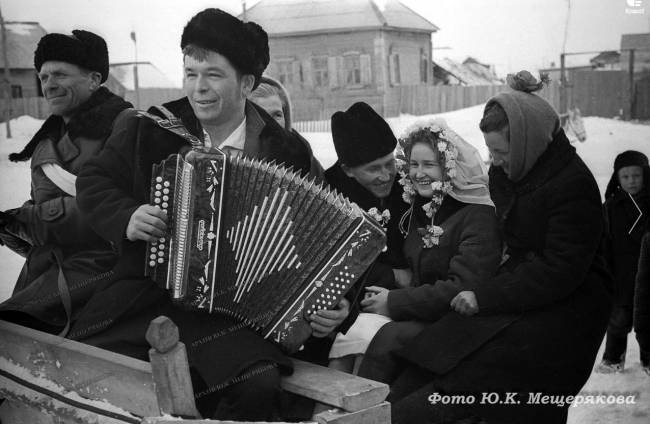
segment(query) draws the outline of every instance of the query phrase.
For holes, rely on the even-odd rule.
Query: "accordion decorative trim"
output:
[[[183,307],[230,315],[244,322],[289,351],[296,350],[312,332],[306,317],[320,309],[333,308],[381,251],[385,243],[384,229],[355,204],[339,194],[278,164],[242,157],[231,158],[216,149],[195,148],[184,157],[173,155],[153,168],[151,202],[168,208],[169,233],[157,242],[150,244],[146,271],[153,279],[170,290],[173,299]]]

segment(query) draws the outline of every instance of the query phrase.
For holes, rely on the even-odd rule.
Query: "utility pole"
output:
[[[0,9],[0,27],[2,35],[2,56],[4,64],[4,84],[5,110],[6,134],[7,139],[12,138],[10,123],[12,111],[12,100],[11,85],[10,66],[8,62],[7,45],[7,37],[5,23]]]
[[[630,106],[630,110],[627,119],[632,119],[636,116],[635,109],[635,86],[634,75],[635,69],[634,71],[635,63],[635,49],[630,49],[629,54],[629,86]]]
[[[131,31],[130,35],[132,40],[134,44],[134,51],[135,61],[133,69],[134,81],[135,98],[136,104],[136,109],[140,109],[140,99],[139,86],[138,65],[137,42],[136,35],[135,31]]]
[[[567,112],[567,98],[566,65],[566,53],[562,52],[560,55],[560,111],[559,109],[560,115]]]

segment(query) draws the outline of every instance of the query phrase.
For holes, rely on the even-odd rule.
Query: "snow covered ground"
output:
[[[638,346],[631,335],[628,347],[628,370],[622,374],[612,376],[593,374],[583,390],[584,394],[635,394],[635,405],[584,405],[571,408],[569,422],[573,424],[582,423],[647,423],[650,418],[650,378],[642,373],[638,364]],[[650,126],[602,118],[588,117],[583,120],[589,140],[575,145],[580,155],[596,177],[602,194],[610,177],[615,156],[625,150],[638,150],[650,155]],[[6,139],[5,124],[0,125],[0,210],[17,207],[30,197],[29,164],[8,162],[7,154],[21,150],[43,122],[26,116],[11,121],[12,139]],[[437,116],[444,118],[449,126],[477,148],[483,157],[487,159],[487,150],[478,126],[484,105],[442,114],[416,117],[408,115],[387,119],[398,137],[412,122]],[[9,297],[24,259],[0,246],[0,301]],[[317,157],[326,168],[335,163],[336,157],[330,133],[305,133]]]

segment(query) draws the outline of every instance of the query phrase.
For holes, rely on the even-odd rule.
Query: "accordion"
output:
[[[220,313],[236,318],[288,351],[296,351],[312,333],[306,317],[318,310],[333,308],[385,247],[385,235],[382,227],[355,204],[333,191],[282,166],[264,161],[240,157],[232,158],[218,150],[198,147],[184,155],[175,154],[152,168],[151,202],[168,213],[168,234],[147,246],[146,274],[170,292],[173,300],[182,307],[212,313]]]

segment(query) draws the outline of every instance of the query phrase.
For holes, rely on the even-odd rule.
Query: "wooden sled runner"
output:
[[[231,421],[204,420],[200,418],[195,405],[185,347],[178,339],[178,329],[169,318],[160,316],[151,322],[146,337],[152,347],[149,352],[150,363],[10,323],[0,320],[0,399],[5,399],[0,406],[0,420],[2,424],[117,423],[148,424],[236,424]],[[333,406],[331,410],[316,415],[317,422],[323,424],[376,424],[390,423],[390,404],[384,401],[388,393],[387,385],[358,377],[302,361],[294,360],[295,373],[282,379],[282,389]]]

